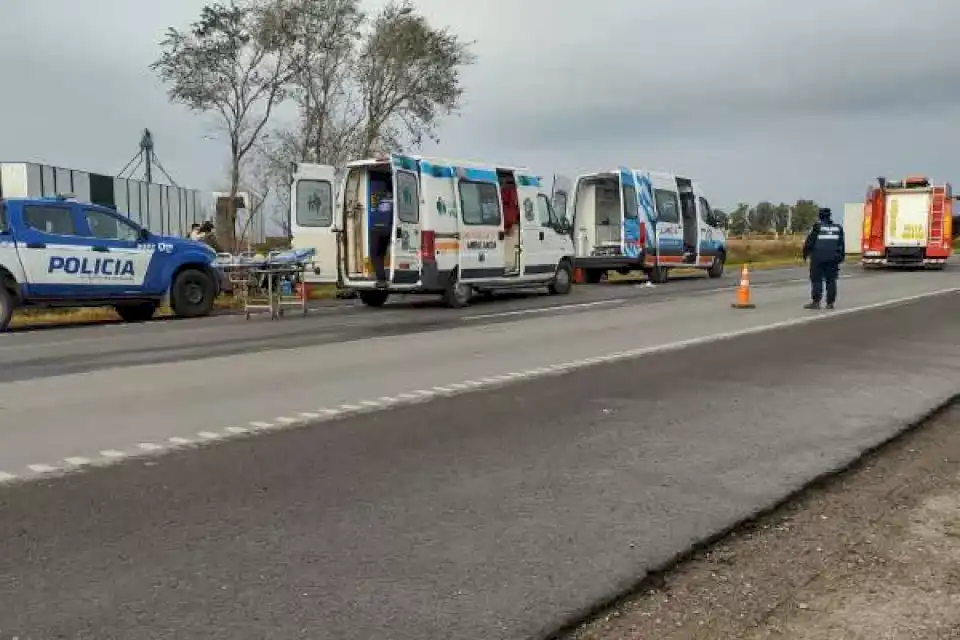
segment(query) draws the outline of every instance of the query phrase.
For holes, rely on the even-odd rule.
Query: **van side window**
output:
[[[54,235],[66,235],[70,236],[77,235],[71,207],[65,206],[37,205],[25,205],[23,212],[24,221],[27,226],[43,233]]]
[[[699,202],[704,222],[711,226],[716,226],[717,221],[711,209],[707,200],[703,197],[699,197]]]
[[[680,220],[680,210],[678,197],[676,193],[672,191],[661,189],[655,189],[655,202],[658,214],[658,221],[666,223],[679,224]]]
[[[296,214],[296,223],[303,227],[330,227],[333,222],[333,191],[330,183],[322,180],[301,180],[297,182],[295,210]]]
[[[635,187],[628,185],[623,185],[621,194],[624,204],[624,208],[625,218],[630,219],[636,219],[639,214],[638,202]]]
[[[396,203],[397,215],[400,222],[415,224],[419,222],[419,205],[418,180],[416,175],[407,171],[398,171],[396,174],[396,182],[398,202]]]
[[[567,205],[568,201],[567,194],[559,191],[554,197],[554,212],[560,220],[565,220],[567,217]]]
[[[501,222],[500,200],[497,187],[495,184],[460,180],[460,200],[463,222],[468,225],[499,226]]]
[[[557,221],[556,217],[549,199],[545,194],[539,194],[537,200],[538,224],[543,227],[551,227],[556,225]]]

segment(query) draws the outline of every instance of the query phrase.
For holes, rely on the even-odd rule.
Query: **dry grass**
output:
[[[802,248],[805,236],[800,235],[780,239],[760,236],[740,238],[729,238],[728,243],[728,257],[727,264],[736,265],[748,263],[786,265],[793,264],[798,264],[802,262]]]
[[[11,322],[11,328],[21,328],[94,324],[121,320],[112,307],[71,308],[29,308],[16,311]],[[242,300],[231,296],[223,295],[216,301],[215,310],[223,311],[242,308]],[[311,291],[310,299],[315,300],[330,299],[335,297],[336,289],[332,286],[314,286]],[[172,317],[172,310],[168,307],[161,307],[156,314],[156,318]]]

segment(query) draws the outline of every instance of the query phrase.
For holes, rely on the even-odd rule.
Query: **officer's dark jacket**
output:
[[[805,241],[803,248],[803,259],[805,260],[809,257],[813,262],[824,263],[834,262],[839,263],[845,259],[845,240],[842,226],[831,221],[819,221],[814,224]]]

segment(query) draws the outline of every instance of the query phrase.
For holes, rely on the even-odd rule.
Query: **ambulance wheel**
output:
[[[14,296],[4,287],[0,285],[0,332],[6,331],[11,320],[15,306]]]
[[[725,261],[724,256],[718,255],[713,257],[713,260],[707,272],[709,278],[719,278],[723,276]]]
[[[206,273],[197,269],[190,268],[180,272],[175,279],[171,291],[171,305],[175,314],[179,317],[192,318],[206,316],[212,312],[216,290],[215,284],[211,277]]]
[[[443,295],[443,303],[449,308],[461,308],[468,305],[472,297],[473,292],[471,287],[461,282],[453,274],[445,289]]]
[[[157,308],[157,304],[153,302],[144,302],[142,303],[133,303],[118,305],[114,307],[116,312],[124,322],[146,322],[153,318]]]
[[[389,296],[389,292],[382,290],[360,290],[358,294],[363,304],[369,307],[378,308],[383,306],[386,302]]]
[[[556,295],[566,295],[570,293],[572,289],[572,269],[568,261],[564,261],[559,264],[555,277],[549,286],[549,293]]]
[[[669,277],[669,271],[666,267],[658,266],[650,269],[646,272],[650,282],[657,284],[663,284],[667,282]]]

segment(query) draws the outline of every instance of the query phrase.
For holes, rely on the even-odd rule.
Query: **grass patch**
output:
[[[16,310],[9,327],[18,328],[60,326],[94,324],[121,320],[112,307],[93,307],[83,308],[65,307],[63,308],[27,308]],[[242,309],[244,304],[242,298],[222,294],[216,301],[214,310],[223,311]],[[311,289],[309,299],[314,300],[334,299],[336,295],[336,287],[332,285],[314,285]],[[164,306],[157,310],[156,318],[172,317],[174,312],[168,307]]]

